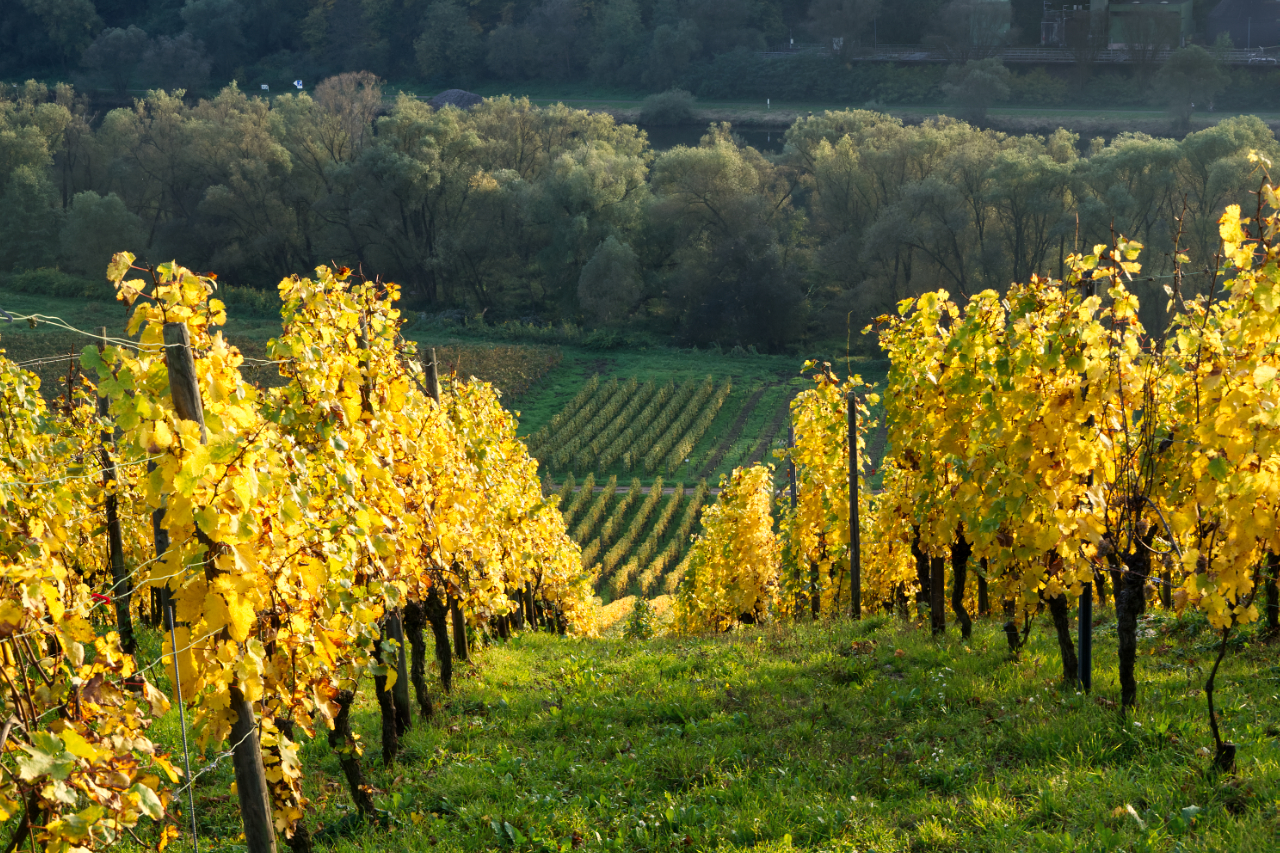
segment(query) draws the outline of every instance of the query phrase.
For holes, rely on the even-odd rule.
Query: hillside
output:
[[[1200,668],[1211,663],[1213,639],[1200,617],[1144,619],[1141,666],[1146,702],[1127,722],[1114,710],[1114,620],[1100,613],[1094,695],[1057,690],[1052,626],[1041,619],[1020,659],[1011,661],[997,623],[980,619],[972,641],[931,641],[923,626],[890,618],[762,627],[702,639],[569,640],[534,633],[479,650],[449,697],[436,696],[437,718],[413,723],[398,763],[384,769],[369,747],[364,762],[378,807],[385,810],[381,827],[355,823],[337,761],[321,735],[301,747],[311,811],[306,819],[321,851],[727,851],[744,850],[1011,851],[1145,850],[1262,851],[1280,835],[1280,765],[1272,691],[1274,650],[1247,635],[1220,678],[1226,728],[1240,746],[1240,775],[1215,778],[1198,750],[1210,741],[1198,693]],[[229,761],[197,779],[197,817],[202,851],[238,850],[239,817],[226,792],[231,780]],[[354,716],[366,744],[377,744],[377,710],[370,699]],[[166,718],[165,739],[176,745],[176,720]]]
[[[522,412],[521,431],[539,462],[547,494],[556,494],[573,538],[583,547],[584,566],[596,576],[596,590],[607,602],[629,594],[673,594],[684,572],[688,542],[704,504],[713,500],[721,479],[738,466],[760,463],[779,465],[772,452],[786,446],[790,399],[805,385],[799,370],[803,359],[792,356],[764,356],[739,349],[731,352],[656,349],[595,353],[563,347],[563,361],[517,403]],[[859,358],[849,366],[871,384],[884,381],[884,363]],[[871,442],[874,465],[883,449],[883,442]],[[776,488],[786,483],[785,468],[776,468]]]
[[[684,572],[684,558],[703,506],[714,499],[721,478],[740,465],[777,462],[772,452],[786,445],[789,400],[804,384],[799,374],[802,357],[762,355],[739,349],[728,352],[660,347],[596,351],[577,346],[486,341],[475,336],[414,331],[406,331],[426,359],[434,348],[443,375],[476,376],[498,386],[508,407],[521,412],[520,431],[539,461],[547,495],[557,494],[571,534],[584,550],[584,566],[597,577],[596,590],[607,602],[629,594],[672,594]],[[41,313],[52,319],[30,326],[0,327],[0,348],[11,358],[39,375],[46,395],[63,394],[69,365],[77,363],[86,338],[60,325],[96,332],[104,324],[112,335],[120,333],[125,315],[121,304],[100,300],[43,297],[0,290],[0,307],[15,313]],[[233,311],[225,332],[249,359],[244,372],[251,381],[272,385],[280,378],[267,362],[266,341],[279,330],[278,320]],[[869,382],[883,382],[884,363],[859,359],[851,364]],[[870,444],[873,460],[878,461],[884,442]],[[785,482],[785,470],[774,472],[779,489]],[[840,363],[834,351],[824,357]]]

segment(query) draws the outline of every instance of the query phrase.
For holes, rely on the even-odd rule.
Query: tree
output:
[[[457,0],[437,0],[428,7],[423,32],[413,44],[419,71],[429,80],[466,82],[471,78],[481,54],[482,46],[480,37],[470,20],[466,8]]]
[[[1037,137],[1022,137],[1016,146],[1001,151],[990,166],[991,189],[989,200],[993,213],[993,236],[1002,242],[1010,266],[1007,281],[1030,281],[1033,274],[1047,274],[1046,263],[1051,247],[1055,247],[1073,224],[1069,212],[1072,163],[1075,159],[1074,136],[1060,128],[1045,146]]]
[[[1009,71],[996,56],[983,59],[966,61],[963,65],[954,64],[948,67],[941,88],[951,102],[959,106],[962,117],[975,122],[983,122],[991,105],[1009,98]]]
[[[501,79],[511,81],[523,79],[531,75],[537,51],[537,45],[534,36],[527,28],[504,22],[493,29],[487,38],[486,66],[491,73]]]
[[[46,29],[49,40],[60,55],[64,68],[91,43],[96,33],[102,26],[102,21],[97,14],[92,0],[21,0],[23,7],[39,17]]]
[[[579,302],[585,314],[596,324],[609,325],[624,319],[640,298],[641,282],[637,256],[630,246],[610,234],[599,246],[579,275],[577,291]]]
[[[790,208],[792,173],[766,161],[755,149],[737,146],[726,123],[711,127],[698,148],[679,146],[660,155],[654,163],[652,185],[657,200],[649,216],[660,236],[655,242],[668,246],[672,269],[669,286],[687,339],[701,344],[713,341],[778,349],[798,336],[803,322],[803,295],[796,282],[800,252],[794,241],[800,234],[799,215]]]
[[[1215,58],[1200,46],[1193,45],[1174,52],[1156,74],[1153,83],[1156,94],[1165,102],[1174,118],[1175,132],[1184,133],[1190,129],[1190,117],[1197,103],[1203,107],[1212,103],[1213,98],[1227,87],[1230,78]]]
[[[924,42],[942,52],[951,63],[961,65],[996,55],[1010,38],[1010,9],[1008,3],[985,0],[952,0],[937,16]]]
[[[97,278],[107,266],[113,255],[119,251],[139,252],[144,248],[145,234],[139,217],[127,209],[123,201],[113,192],[103,197],[92,191],[84,191],[74,196],[60,235],[61,258],[70,270]]]
[[[335,147],[333,153],[336,159],[352,159],[373,136],[373,123],[382,105],[382,81],[369,71],[349,72],[325,79],[315,89],[314,100],[324,113],[336,120],[342,138],[333,140]]]
[[[147,32],[131,24],[128,28],[111,28],[103,30],[81,56],[81,65],[92,72],[94,77],[102,80],[119,96],[123,97],[133,74],[149,44]]]
[[[808,31],[823,45],[831,48],[838,56],[847,57],[853,55],[861,45],[861,40],[880,10],[882,0],[814,0],[809,8]]]
[[[554,299],[570,312],[574,294],[561,292],[560,282],[579,282],[578,296],[582,293],[580,271],[601,251],[596,247],[615,234],[621,236],[637,231],[649,198],[646,163],[643,157],[616,150],[602,141],[588,141],[558,155],[524,194],[521,205],[529,240],[540,248],[537,265],[545,282],[541,288],[548,300]],[[638,292],[622,310],[629,308],[638,297]]]
[[[61,215],[54,186],[43,171],[24,165],[13,171],[0,199],[0,270],[22,270],[51,265],[56,255]]]
[[[244,57],[247,44],[243,29],[244,7],[236,0],[189,0],[180,12],[187,31],[199,42],[217,47],[211,58],[212,71],[222,80],[229,79]]]
[[[208,84],[212,63],[205,52],[204,45],[187,32],[175,37],[160,36],[152,44],[143,56],[140,66],[140,71],[149,84],[171,91],[182,90],[188,92],[197,92]]]
[[[763,34],[758,26],[760,7],[751,0],[699,0],[682,4],[681,14],[692,20],[697,26],[700,40],[708,55],[713,56],[728,52],[740,47],[750,50],[762,50],[765,46]]]
[[[1157,10],[1141,7],[1136,11],[1125,14],[1121,19],[1120,33],[1125,43],[1129,59],[1134,65],[1139,88],[1145,89],[1149,86],[1160,55],[1177,44],[1179,33],[1179,17],[1175,14],[1163,13]]]
[[[571,79],[579,65],[583,52],[581,25],[583,10],[577,0],[545,0],[530,14],[526,24],[538,48],[538,55],[544,74],[552,79],[563,80]]]
[[[635,0],[610,0],[596,18],[595,45],[593,55],[588,64],[593,78],[602,83],[623,84],[633,84],[639,81],[643,69],[646,35],[642,24],[640,10]]]
[[[648,67],[643,76],[644,83],[652,88],[665,90],[681,80],[691,61],[701,49],[696,26],[692,21],[682,19],[673,24],[667,23],[661,24],[654,29],[649,52]]]
[[[1073,11],[1066,13],[1064,39],[1066,48],[1072,54],[1077,85],[1082,88],[1092,75],[1094,63],[1100,53],[1107,45],[1106,19],[1104,14],[1095,14],[1091,9]]]

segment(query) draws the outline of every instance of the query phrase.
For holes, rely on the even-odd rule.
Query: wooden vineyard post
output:
[[[790,505],[793,514],[798,504],[798,494],[797,473],[794,458],[795,439],[794,426],[788,425],[788,468]],[[803,611],[803,599],[801,569],[798,559],[793,568],[793,572],[795,587],[795,618],[799,622]]]
[[[1079,600],[1078,627],[1078,680],[1083,690],[1087,693],[1091,690],[1092,639],[1092,615],[1093,593],[1092,583],[1084,583]]]
[[[157,559],[161,559],[170,546],[168,532],[164,525],[165,508],[162,506],[152,512],[152,524],[155,549]],[[171,595],[167,580],[164,586],[152,588],[153,598],[157,613],[162,614],[171,606]]]
[[[851,392],[848,398],[849,481],[850,540],[851,584],[851,615],[853,619],[861,619],[861,574],[858,466],[857,437],[858,433],[857,420],[857,402],[855,394]]]
[[[427,374],[427,388],[430,395],[438,405],[441,401],[441,393],[437,363],[436,349],[432,347],[431,352],[431,360],[428,365]]]
[[[984,556],[980,561],[980,570],[977,581],[978,589],[977,596],[978,610],[979,616],[990,616],[990,611],[989,596],[987,580],[987,561]]]
[[[231,730],[232,755],[235,779],[248,853],[276,853],[277,848],[270,793],[267,784],[254,712],[237,683],[230,684],[230,708],[235,717]],[[207,443],[207,432],[188,331],[185,323],[165,323],[163,333],[171,394],[175,411],[180,418],[195,422],[200,427],[201,443]],[[213,564],[213,543],[205,539],[208,548],[206,574],[216,574]]]
[[[100,435],[105,498],[104,505],[108,537],[110,570],[112,579],[111,598],[114,605],[122,652],[133,656],[136,646],[131,616],[132,585],[124,567],[123,543],[118,513],[118,500],[116,467],[112,454],[115,439],[112,430],[103,430]],[[109,401],[104,395],[97,398],[97,414],[105,419],[109,414]],[[104,349],[107,331],[106,327],[102,327],[99,353]]]

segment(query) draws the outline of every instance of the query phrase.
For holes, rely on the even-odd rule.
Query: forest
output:
[[[1189,256],[1187,288],[1201,286],[1195,271],[1213,267],[1218,217],[1228,203],[1250,204],[1263,177],[1247,154],[1275,155],[1276,139],[1259,118],[1234,117],[1176,140],[1133,134],[1084,141],[1063,129],[1049,136],[1012,136],[947,117],[912,124],[873,110],[847,110],[802,117],[786,131],[784,152],[769,156],[741,143],[728,125],[709,126],[699,145],[653,151],[643,130],[597,113],[500,96],[467,111],[433,108],[409,94],[392,95],[371,72],[330,77],[309,91],[266,98],[230,85],[211,98],[195,100],[157,90],[99,116],[70,84],[27,83],[0,101],[0,272],[9,290],[74,296],[97,286],[112,252],[126,249],[155,263],[174,258],[219,273],[232,309],[277,313],[269,282],[331,262],[401,285],[407,307],[444,322],[523,322],[651,332],[687,343],[781,351],[815,338],[844,337],[901,299],[943,286],[961,297],[1040,274],[1059,275],[1065,256],[1121,234],[1149,246],[1143,280],[1134,284],[1150,323],[1161,322],[1162,289],[1176,251]]]
[[[0,20],[0,79],[19,84],[29,78],[70,82],[111,106],[128,105],[130,97],[156,87],[209,96],[234,80],[247,90],[295,91],[295,80],[307,88],[334,74],[367,70],[399,85],[438,90],[458,86],[497,95],[531,85],[648,94],[677,86],[705,98],[825,98],[848,104],[938,104],[947,101],[944,63],[863,62],[874,45],[920,45],[939,51],[953,66],[991,57],[1005,47],[1041,46],[1041,18],[1060,5],[1034,0],[895,0],[606,0],[512,0],[186,0],[11,0]],[[1167,96],[1153,79],[1167,49],[1196,44],[1221,57],[1233,41],[1210,16],[1217,2],[1198,0],[1181,36],[1158,10],[1137,16],[1144,22],[1120,36],[1131,43],[1126,63],[1095,63],[1096,53],[1109,42],[1103,22],[1066,33],[1070,63],[1014,66],[1004,97],[1018,105],[1052,107],[1067,104],[1100,108],[1166,104]],[[1280,103],[1279,71],[1272,59],[1215,70],[1218,109],[1275,109]],[[1250,40],[1237,32],[1234,47],[1244,48]],[[1201,110],[1215,98],[1199,98]],[[1251,32],[1262,33],[1262,17]]]
[[[189,78],[289,84],[295,77],[309,81],[344,71],[369,70],[387,78],[468,84],[480,79],[590,79],[596,83],[666,89],[688,69],[738,49],[763,50],[789,41],[820,42],[833,35],[847,37],[851,44],[864,34],[883,42],[916,43],[939,29],[940,12],[951,0],[899,0],[890,7],[876,0],[610,0],[600,3],[571,0],[475,0],[376,0],[14,0],[0,24],[0,75],[83,72],[98,82],[122,88],[135,72],[140,78],[182,71]],[[1040,0],[1018,0],[1010,6],[1019,25],[1013,39],[1039,41]]]

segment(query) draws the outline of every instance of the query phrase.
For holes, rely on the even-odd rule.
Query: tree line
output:
[[[577,84],[655,93],[677,85],[703,97],[837,99],[845,103],[939,103],[946,97],[941,66],[857,62],[873,44],[924,44],[957,66],[990,57],[1006,45],[1040,44],[1041,0],[996,3],[974,0],[792,0],[607,0],[601,4],[576,0],[470,0],[64,0],[12,0],[0,22],[0,78],[17,81],[32,77],[69,81],[116,106],[129,92],[157,88],[211,94],[233,79],[247,88],[293,89],[295,79],[307,86],[334,74],[367,69],[387,79],[434,87]],[[1010,98],[1020,103],[1108,105],[1167,101],[1152,81],[1164,48],[1179,46],[1178,28],[1168,29],[1169,16],[1154,11],[1125,17],[1143,25],[1124,29],[1130,61],[1122,68],[1097,66],[1098,50],[1108,42],[1104,16],[1073,14],[1067,22],[1065,43],[1074,58],[1070,66],[1033,68],[1009,77]],[[1275,107],[1278,73],[1259,67],[1234,69],[1221,108]],[[810,50],[769,59],[758,52],[794,47]],[[1197,4],[1197,29],[1207,33],[1207,4]]]
[[[471,0],[379,0],[33,0],[13,0],[0,23],[0,75],[85,72],[98,84],[122,88],[134,77],[169,89],[187,84],[155,77],[177,72],[214,79],[288,83],[299,76],[308,82],[329,74],[367,69],[393,79],[447,80],[450,84],[489,77],[509,80],[533,77],[555,80],[590,78],[593,82],[666,88],[686,67],[738,48],[760,50],[792,40],[825,42],[846,34],[850,26],[869,27],[876,17],[881,41],[918,42],[937,10],[953,0],[900,0],[894,14],[878,15],[880,3],[863,0],[613,0],[598,4],[574,0]]]
[[[1123,234],[1149,246],[1144,279],[1136,284],[1145,311],[1161,311],[1160,293],[1178,251],[1190,257],[1189,269],[1213,268],[1218,215],[1231,202],[1248,206],[1260,180],[1248,152],[1274,157],[1278,145],[1258,118],[1236,117],[1176,141],[1133,134],[1084,142],[1063,129],[1047,137],[1009,135],[945,117],[915,125],[869,110],[838,111],[800,119],[786,132],[784,153],[766,156],[736,139],[728,124],[710,126],[699,145],[654,152],[643,131],[602,114],[502,97],[465,111],[433,108],[408,94],[386,100],[378,79],[368,72],[338,75],[309,92],[262,99],[232,86],[197,103],[157,90],[103,116],[93,115],[71,87],[30,83],[0,103],[0,274],[53,266],[97,280],[113,252],[126,249],[151,260],[178,258],[198,268],[220,270],[223,282],[255,288],[330,261],[399,283],[414,310],[621,328],[647,327],[690,343],[784,348],[862,325],[900,300],[939,287],[964,296],[1043,273],[1059,274],[1066,255]]]

